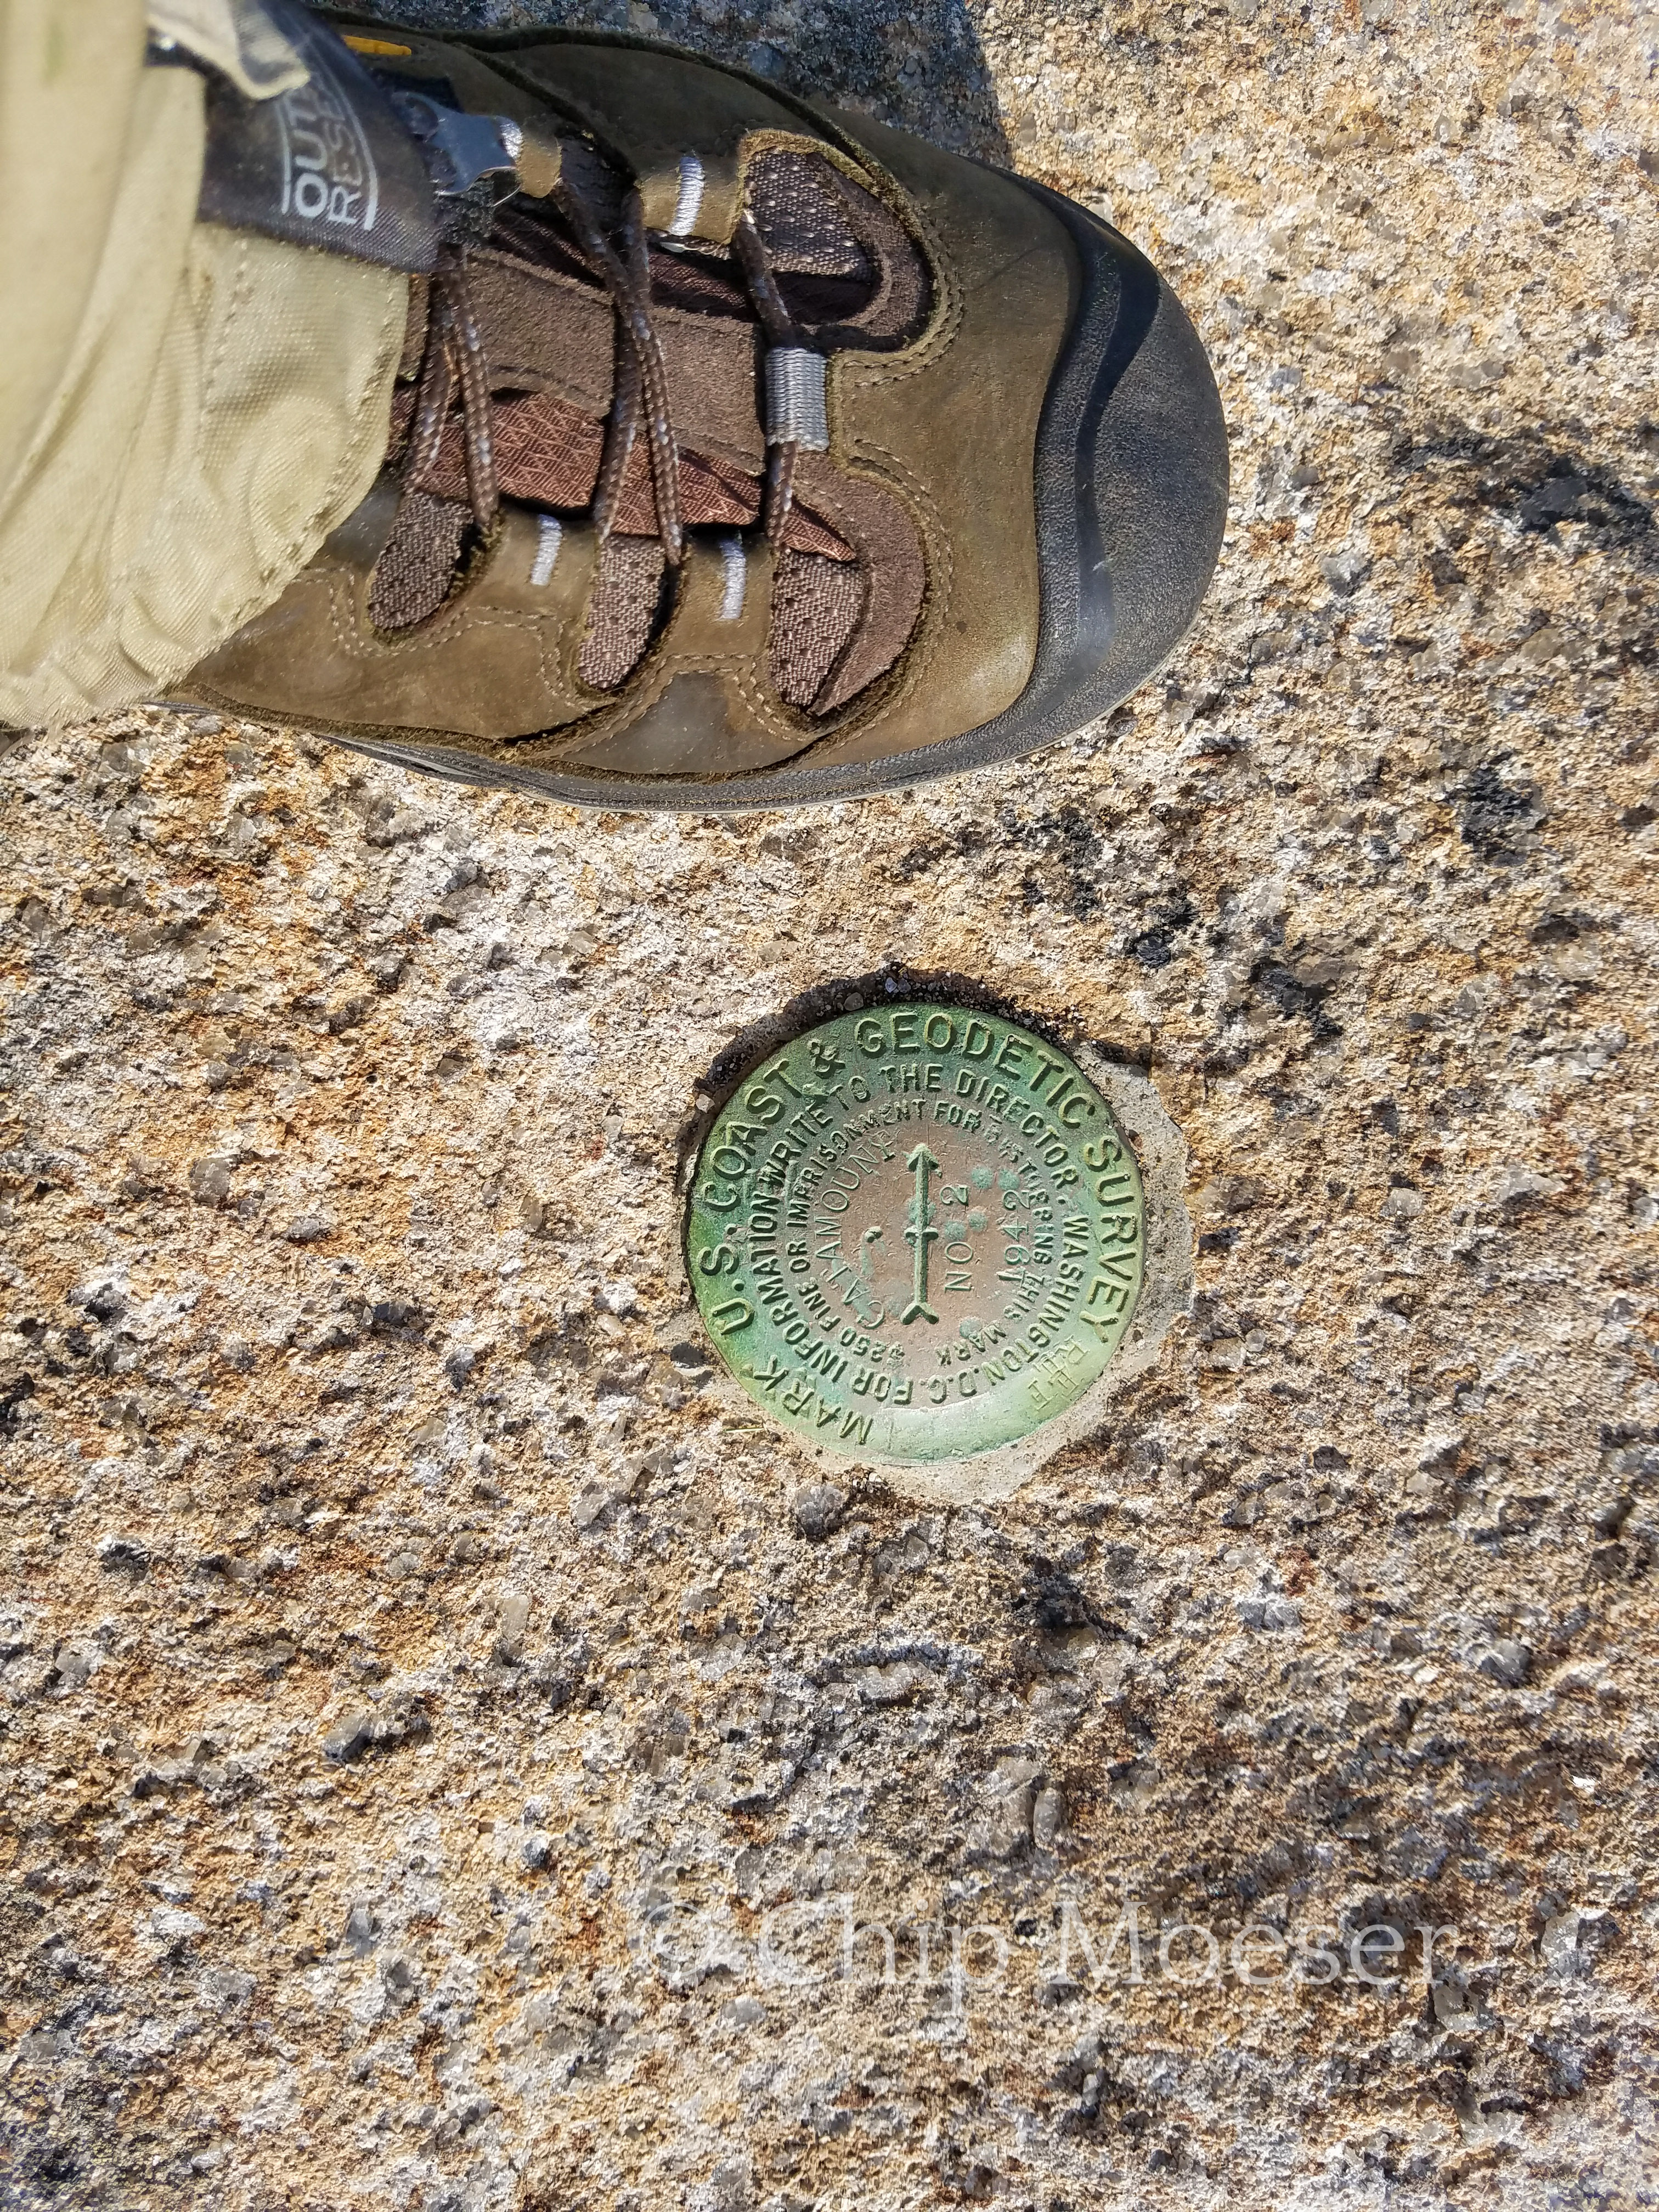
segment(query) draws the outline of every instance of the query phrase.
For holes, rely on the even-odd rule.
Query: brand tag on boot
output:
[[[441,235],[434,182],[422,155],[386,94],[335,33],[285,0],[265,0],[280,29],[301,52],[310,75],[307,84],[264,100],[250,100],[220,76],[210,78],[207,143],[198,215],[201,221],[237,228],[410,272],[429,272],[435,264]]]

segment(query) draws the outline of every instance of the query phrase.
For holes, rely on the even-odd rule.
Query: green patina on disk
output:
[[[902,1004],[842,1016],[799,1036],[748,1076],[719,1114],[699,1156],[687,1220],[687,1265],[701,1313],[726,1365],[775,1419],[813,1443],[849,1455],[915,1463],[959,1459],[1018,1440],[1077,1401],[1101,1374],[1128,1325],[1142,1282],[1146,1217],[1139,1166],[1105,1100],[1064,1052],[1003,1018],[936,1004]]]

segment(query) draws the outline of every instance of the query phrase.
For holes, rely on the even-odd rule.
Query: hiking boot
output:
[[[1194,618],[1220,547],[1228,485],[1224,427],[1205,355],[1175,295],[1127,239],[1047,189],[660,45],[585,32],[433,38],[363,18],[329,16],[344,42],[328,84],[415,144],[434,185],[432,236],[397,264],[416,271],[386,467],[374,491],[277,600],[185,680],[191,697],[295,722],[404,764],[591,805],[705,810],[834,799],[956,772],[1061,739],[1109,710],[1164,661]],[[237,221],[238,167],[216,157],[210,128],[209,177],[226,179],[219,219]]]

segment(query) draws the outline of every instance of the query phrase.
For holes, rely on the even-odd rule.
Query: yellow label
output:
[[[412,48],[408,46],[349,33],[343,33],[343,42],[349,49],[362,55],[386,58],[407,58],[412,54]]]

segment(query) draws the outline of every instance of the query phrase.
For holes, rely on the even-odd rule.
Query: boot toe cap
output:
[[[1095,663],[1086,679],[1097,714],[1131,692],[1169,656],[1197,614],[1221,548],[1228,501],[1228,451],[1219,396],[1202,344],[1174,291],[1133,249],[1114,237],[1120,268],[1119,329],[1104,366],[1092,407],[1097,419],[1079,444],[1075,469],[1079,593],[1077,660]]]

